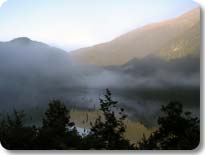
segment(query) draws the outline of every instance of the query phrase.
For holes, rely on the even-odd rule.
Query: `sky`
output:
[[[41,41],[57,47],[62,48],[68,51],[101,43],[109,41],[127,32],[148,24],[165,20],[178,16],[198,6],[194,1],[190,0],[0,0],[0,41],[7,41],[19,37],[28,37],[34,40]]]

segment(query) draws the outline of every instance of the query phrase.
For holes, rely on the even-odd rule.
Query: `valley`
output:
[[[114,97],[122,107],[126,108],[130,120],[137,122],[141,122],[148,127],[152,127],[156,125],[156,119],[161,105],[168,104],[172,100],[181,102],[187,110],[191,110],[196,116],[199,116],[200,98],[200,15],[200,11],[198,7],[182,16],[159,23],[149,25],[130,32],[117,38],[110,42],[91,47],[69,52],[53,47],[41,42],[35,41],[25,37],[17,38],[7,42],[0,42],[0,107],[2,111],[7,112],[17,109],[26,109],[45,108],[49,100],[58,99],[64,101],[67,106],[72,109],[89,109],[93,110],[99,108],[99,99],[103,94],[106,88],[110,89]]]

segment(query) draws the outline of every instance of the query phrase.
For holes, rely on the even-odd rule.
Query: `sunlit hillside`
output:
[[[113,40],[113,41],[101,44],[71,52],[71,56],[80,62],[94,64],[100,66],[121,65],[126,63],[134,58],[143,58],[150,55],[159,55],[168,59],[173,58],[177,58],[185,56],[190,54],[198,54],[200,49],[200,10],[201,9],[197,8],[183,15],[176,18],[161,22],[157,23],[150,24],[127,33]]]

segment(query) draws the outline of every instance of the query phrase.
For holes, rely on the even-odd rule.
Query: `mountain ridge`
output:
[[[71,57],[80,62],[93,64],[99,66],[122,65],[134,58],[143,58],[151,54],[152,54],[167,58],[168,56],[162,50],[167,48],[163,46],[171,46],[176,38],[179,38],[180,35],[182,35],[181,40],[184,40],[184,42],[190,42],[192,36],[188,36],[186,39],[186,34],[190,34],[196,36],[196,42],[193,42],[194,46],[198,48],[200,40],[200,8],[196,8],[178,17],[161,22],[150,24],[143,27],[139,28],[120,36],[109,42],[96,45],[92,46],[93,47],[82,48],[78,50],[73,51],[70,53]]]

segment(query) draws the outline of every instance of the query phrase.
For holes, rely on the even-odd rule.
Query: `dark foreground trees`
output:
[[[78,145],[81,140],[81,136],[78,135],[76,130],[74,130],[70,131],[66,128],[69,123],[70,125],[70,115],[68,110],[64,104],[60,101],[58,100],[54,100],[49,103],[49,107],[47,111],[46,110],[45,115],[43,119],[42,127],[38,129],[38,132],[36,138],[36,149],[48,149],[46,150],[52,149],[56,149],[60,150],[67,149],[74,149]]]
[[[82,136],[78,135],[76,130],[69,131],[66,127],[70,122],[70,117],[69,112],[66,107],[60,100],[54,100],[49,103],[49,107],[45,114],[45,115],[42,121],[42,127],[28,127],[23,125],[23,121],[24,115],[22,112],[18,112],[14,111],[13,119],[9,116],[1,121],[0,128],[0,137],[1,143],[6,149],[15,150],[35,149],[46,150],[55,149],[59,150],[64,149],[75,149],[77,145],[81,142]]]
[[[34,127],[25,127],[23,124],[22,120],[24,116],[24,112],[20,112],[14,111],[12,118],[9,116],[7,116],[7,118],[1,121],[0,128],[0,140],[2,145],[7,149],[11,149],[15,150],[20,149],[32,149],[34,145],[36,136],[36,128]]]
[[[91,122],[91,130],[90,134],[83,139],[82,144],[82,148],[84,149],[88,149],[92,148],[95,149],[116,150],[124,149],[125,150],[134,149],[134,146],[130,144],[129,140],[125,139],[124,136],[125,131],[126,127],[123,121],[128,117],[124,113],[124,109],[117,106],[118,102],[113,100],[112,101],[111,92],[107,89],[105,94],[104,99],[100,99],[100,112],[101,110],[103,115],[98,117],[93,125]]]
[[[44,150],[57,149],[73,149],[71,150],[80,149],[96,149],[103,150],[101,149],[116,150],[145,149],[145,150],[156,149],[171,150],[169,149],[180,150],[188,150],[196,148],[198,146],[200,137],[199,123],[199,119],[192,117],[190,112],[183,112],[182,104],[175,102],[171,102],[166,106],[162,106],[161,110],[162,114],[158,119],[158,130],[152,133],[152,135],[148,138],[143,137],[142,141],[135,145],[130,144],[129,140],[124,138],[124,132],[126,131],[126,127],[124,121],[127,117],[124,112],[124,109],[118,107],[118,102],[113,100],[110,90],[106,90],[106,93],[103,99],[100,99],[100,110],[102,113],[91,126],[91,132],[86,136],[82,138],[74,127],[70,130],[66,126],[73,126],[75,122],[70,122],[70,115],[69,111],[63,103],[58,100],[54,100],[49,103],[49,106],[42,120],[42,127],[28,126],[23,124],[24,113],[15,111],[12,117],[8,116],[0,121],[0,136],[1,144],[6,148],[12,150],[40,149]]]
[[[199,119],[196,117],[192,117],[190,112],[183,112],[183,107],[181,106],[183,105],[178,102],[171,102],[166,106],[162,106],[161,108],[162,116],[158,118],[158,122],[159,126],[158,130],[153,133],[152,134],[148,139],[144,138],[143,139],[139,144],[139,149],[146,150],[190,150],[194,149],[199,145],[200,139],[200,128]]]

